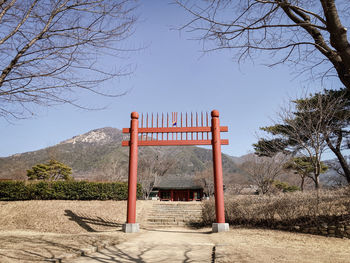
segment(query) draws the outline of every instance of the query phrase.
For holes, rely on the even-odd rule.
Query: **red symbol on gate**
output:
[[[131,123],[130,128],[123,128],[123,133],[130,134],[130,141],[122,141],[122,146],[130,146],[129,160],[128,197],[127,210],[127,221],[123,228],[125,232],[138,232],[138,224],[136,224],[136,198],[137,176],[137,164],[138,146],[172,146],[203,145],[212,145],[213,157],[215,193],[216,215],[216,223],[213,224],[213,232],[227,231],[229,226],[225,222],[223,186],[222,169],[221,145],[228,145],[228,139],[220,139],[220,133],[229,131],[227,126],[220,126],[219,117],[219,113],[216,109],[211,112],[211,125],[209,125],[209,118],[208,113],[201,113],[199,119],[199,114],[184,114],[180,113],[180,120],[178,120],[178,112],[173,112],[171,116],[171,122],[169,127],[169,114],[154,115],[141,115],[141,127],[139,127],[139,115],[136,111],[131,113]]]

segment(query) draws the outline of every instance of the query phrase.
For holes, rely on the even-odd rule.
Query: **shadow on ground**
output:
[[[208,251],[207,255],[202,255],[198,260],[194,259],[194,255],[198,250],[199,246],[191,246],[175,247],[163,246],[149,244],[139,249],[137,253],[131,253],[124,249],[116,247],[109,247],[98,252],[90,255],[85,255],[72,261],[74,263],[85,263],[93,262],[97,263],[99,262],[110,263],[114,262],[141,263],[150,263],[165,262],[169,261],[174,262],[181,262],[185,263],[194,262],[214,262],[210,257],[212,252],[212,246],[205,246]],[[178,251],[173,254],[165,254],[164,251]],[[200,246],[200,249],[203,249],[203,246]]]
[[[124,240],[123,233],[121,233],[121,224],[105,218],[75,213],[71,210],[65,210],[65,215],[69,220],[73,221],[82,228],[85,233],[79,234],[61,234],[21,231],[8,232],[0,233],[0,262],[15,262],[48,261],[59,262],[59,259],[66,256],[75,256],[84,254],[84,249],[92,250],[107,245],[114,245]]]
[[[9,262],[54,261],[59,261],[62,257],[82,255],[85,252],[80,249],[83,248],[93,248],[102,245],[103,238],[99,236],[89,236],[83,235],[75,236],[42,235],[20,236],[0,236],[0,241],[1,245],[0,252],[0,262]],[[114,244],[118,242],[118,238],[114,238]]]
[[[108,228],[119,228],[123,225],[122,224],[115,222],[99,217],[94,217],[86,215],[82,215],[72,212],[74,211],[69,210],[65,210],[65,216],[67,216],[70,220],[75,222],[81,227],[87,231],[90,232],[99,232],[109,230],[112,230]],[[99,229],[95,227],[97,226],[102,227],[102,230]],[[90,226],[93,225],[94,227]]]
[[[189,231],[179,230],[175,228],[174,229],[168,228],[169,229],[165,229],[151,228],[143,227],[140,229],[146,230],[150,232],[164,232],[173,233],[177,233],[192,234],[190,233],[197,234],[202,234],[207,235],[212,233],[212,231],[199,231],[201,232],[195,231]]]

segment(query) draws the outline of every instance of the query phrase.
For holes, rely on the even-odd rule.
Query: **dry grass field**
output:
[[[119,243],[125,240],[126,236],[121,230],[121,225],[125,222],[126,214],[126,201],[65,201],[49,200],[47,201],[30,201],[0,202],[0,262],[21,262],[44,261],[62,258],[76,254],[81,254],[81,249],[95,249],[103,245],[111,245]],[[142,222],[142,215],[148,204],[143,201],[138,201],[137,209],[138,219]]]
[[[112,231],[120,228],[125,221],[126,217],[126,201],[75,201],[53,200],[42,200],[38,201],[27,201],[5,202],[0,202],[0,231],[20,230],[68,234],[80,234],[104,231]],[[138,200],[137,207],[138,220],[142,220],[143,209],[147,207],[147,202]]]
[[[235,262],[246,263],[250,262],[259,263],[278,263],[282,262],[289,263],[295,262],[302,263],[350,263],[350,240],[297,233],[293,233],[275,230],[259,229],[232,228],[229,232],[212,234],[211,239],[213,243],[217,244],[216,249],[217,255],[215,263],[230,263]]]
[[[23,201],[19,202],[0,202],[0,262],[40,262],[47,261],[60,262],[59,259],[72,256],[104,246],[120,248],[126,241],[141,249],[140,242],[146,246],[153,244],[152,248],[148,248],[144,259],[151,258],[153,252],[158,254],[161,248],[170,248],[170,253],[178,244],[179,248],[189,249],[195,235],[199,235],[196,244],[196,248],[190,253],[194,258],[198,247],[206,247],[211,250],[215,245],[217,258],[215,262],[350,262],[350,240],[346,239],[332,238],[270,230],[256,229],[232,228],[230,232],[213,234],[202,230],[193,230],[176,231],[172,234],[168,230],[159,232],[143,229],[140,233],[129,235],[120,231],[126,215],[126,201]],[[137,201],[137,221],[144,225],[146,212],[151,205],[152,201]],[[189,246],[183,247],[183,240],[189,240]],[[103,262],[138,262],[138,261],[107,261]],[[91,262],[98,262],[91,256]],[[184,262],[175,260],[170,262]],[[209,257],[207,262],[212,262]],[[145,260],[140,262],[152,262]],[[172,245],[166,246],[167,242]]]

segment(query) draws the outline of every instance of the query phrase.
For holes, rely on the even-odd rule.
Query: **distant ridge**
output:
[[[120,146],[123,136],[121,130],[109,127],[95,129],[83,134],[75,136],[61,142],[56,145],[35,151],[16,154],[8,157],[0,158],[0,179],[25,179],[26,170],[31,168],[34,164],[45,162],[52,158],[65,163],[73,168],[73,177],[78,178],[93,179],[98,175],[106,175],[106,171],[116,168],[126,173],[128,165],[128,148]],[[204,169],[212,159],[212,155],[211,150],[192,146],[180,147],[177,146],[173,147],[140,147],[139,152],[139,156],[163,156],[176,159],[175,163],[169,172],[172,174],[193,174]],[[240,173],[233,157],[223,154],[223,165],[224,173]]]

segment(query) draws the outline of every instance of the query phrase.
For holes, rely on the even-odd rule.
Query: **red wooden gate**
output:
[[[220,132],[228,132],[228,126],[220,126],[219,117],[219,113],[216,109],[211,112],[211,125],[209,125],[209,118],[208,113],[185,114],[172,112],[170,121],[169,114],[145,115],[141,115],[141,127],[139,127],[139,115],[136,111],[131,113],[131,123],[130,128],[123,128],[123,133],[130,134],[130,141],[122,141],[122,146],[126,146],[130,147],[129,158],[128,198],[127,209],[127,221],[123,228],[124,232],[137,232],[139,227],[136,223],[136,202],[138,146],[172,146],[203,145],[212,145],[214,173],[215,196],[216,214],[216,222],[213,226],[213,232],[228,231],[228,225],[225,221],[223,186],[221,149],[221,145],[228,145],[228,139],[220,139]]]

